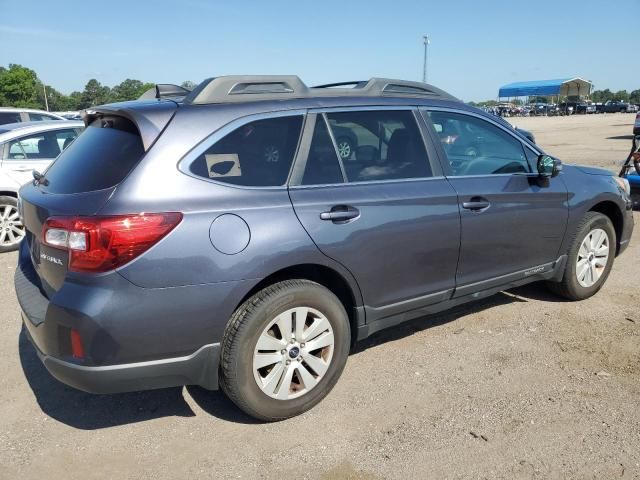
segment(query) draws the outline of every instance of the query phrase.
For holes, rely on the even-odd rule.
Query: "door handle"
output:
[[[332,207],[330,211],[320,213],[320,220],[329,220],[335,223],[344,223],[350,220],[357,219],[360,215],[359,210],[353,207],[349,206],[340,205]]]
[[[34,169],[30,167],[20,166],[18,166],[14,168],[15,171],[20,172],[26,172],[31,171]]]
[[[463,202],[462,205],[463,208],[473,211],[483,211],[489,208],[491,204],[486,198],[482,197],[473,197],[467,202]]]

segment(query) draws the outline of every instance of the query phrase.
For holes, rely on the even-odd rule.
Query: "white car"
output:
[[[62,120],[66,120],[63,116],[53,113],[41,110],[22,108],[4,107],[0,107],[0,125],[22,122]]]
[[[55,158],[77,137],[84,127],[84,123],[77,121],[59,121],[46,121],[26,122],[0,125],[0,253],[16,249],[25,234],[24,228],[18,216],[17,201],[17,192],[22,185],[33,179],[33,170],[44,171]]]

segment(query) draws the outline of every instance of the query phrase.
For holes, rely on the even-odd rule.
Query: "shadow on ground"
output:
[[[169,416],[194,417],[195,413],[184,398],[185,388],[179,387],[140,392],[106,395],[89,394],[64,385],[48,373],[23,330],[19,336],[19,352],[21,364],[26,378],[42,411],[54,419],[75,428],[86,430],[91,430],[146,421]],[[377,333],[361,342],[351,352],[357,353],[367,348],[403,338],[419,331],[454,321],[460,316],[475,313],[501,305],[517,302],[527,303],[529,299],[558,302],[563,301],[538,285],[529,285],[506,292],[502,292],[482,300],[457,307],[441,313],[417,319]],[[258,422],[242,412],[220,391],[212,392],[196,386],[190,386],[185,389],[197,405],[208,414],[226,421],[249,424]]]
[[[19,336],[19,353],[22,369],[40,407],[44,413],[56,420],[75,428],[86,430],[98,429],[140,422],[168,416],[192,417],[196,415],[184,398],[184,387],[177,387],[139,392],[105,395],[89,394],[65,385],[51,376],[38,357],[26,334],[22,331]],[[253,419],[243,414],[222,392],[216,391],[212,392],[198,387],[187,387],[192,398],[205,412],[221,419],[237,423],[252,423]]]
[[[606,137],[606,139],[619,140],[631,140],[635,137],[634,136],[630,134],[628,135],[622,135],[616,136]]]

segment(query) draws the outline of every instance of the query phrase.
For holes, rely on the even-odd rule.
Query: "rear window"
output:
[[[191,172],[198,176],[221,182],[238,185],[268,187],[281,186],[286,183],[297,147],[302,124],[302,116],[296,115],[257,120],[241,126],[212,145],[190,165]]]
[[[45,188],[48,192],[65,194],[85,192],[99,190],[115,186],[122,181],[137,164],[144,154],[144,148],[138,132],[134,125],[127,120],[119,117],[105,117],[95,121],[62,152],[45,173],[46,179],[50,182]]]
[[[16,112],[0,112],[0,125],[1,125],[20,122],[21,121],[20,114]]]

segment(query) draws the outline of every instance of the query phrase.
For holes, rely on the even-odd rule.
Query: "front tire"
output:
[[[221,386],[230,399],[242,410],[253,417],[266,421],[277,421],[301,414],[319,403],[332,389],[344,369],[350,346],[350,328],[347,314],[340,300],[330,291],[317,283],[306,280],[287,280],[270,286],[257,293],[240,306],[232,316],[225,330],[222,346],[221,373]]]
[[[549,287],[557,294],[570,300],[582,300],[590,297],[600,290],[607,278],[612,268],[616,251],[616,233],[610,218],[598,212],[588,212],[584,217],[577,231],[569,251],[568,257],[563,278],[560,283],[550,283]]]

